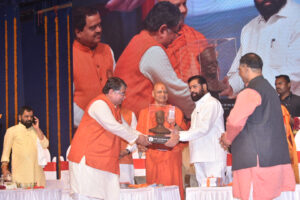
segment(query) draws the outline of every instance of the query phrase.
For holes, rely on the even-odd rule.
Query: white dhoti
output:
[[[201,181],[209,177],[221,177],[224,181],[225,176],[226,166],[226,162],[224,161],[218,161],[214,162],[198,162],[194,163],[195,169],[196,177],[198,184],[199,188],[201,185]]]
[[[73,193],[73,198],[80,200],[91,199],[117,200],[121,199],[120,197],[119,175],[105,171],[100,170],[87,166],[85,162],[85,157],[83,157],[80,163],[69,162],[70,178],[70,185]]]
[[[120,164],[120,183],[127,183],[134,184],[134,168],[133,164]]]

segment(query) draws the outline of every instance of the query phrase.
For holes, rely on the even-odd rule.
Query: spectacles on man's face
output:
[[[177,36],[180,36],[180,32],[179,34],[180,29],[178,30],[174,30],[170,28],[166,29],[169,30]]]
[[[122,96],[125,96],[126,94],[124,90],[123,92],[118,90],[117,91],[113,91],[116,93]]]

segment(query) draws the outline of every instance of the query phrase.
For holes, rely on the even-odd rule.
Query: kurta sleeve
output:
[[[99,123],[103,128],[116,135],[122,138],[128,142],[130,143],[134,143],[140,133],[129,126],[126,123],[122,124],[120,123],[116,120],[107,104],[103,101],[102,100],[98,100],[93,103],[90,107],[88,111],[89,115]]]
[[[4,138],[3,149],[2,155],[1,162],[9,162],[10,160],[10,155],[13,143],[14,138],[14,134],[9,128],[6,133]]]
[[[45,135],[41,141],[40,139],[40,143],[41,145],[44,149],[48,147],[49,145],[49,141],[46,137]]]
[[[163,49],[159,46],[155,46],[148,49],[145,53],[141,59],[140,64],[140,70],[142,74],[146,77],[154,84],[158,82],[162,82],[168,89],[168,101],[169,103],[178,107],[182,109],[183,113],[189,118],[195,105],[190,96],[190,92],[187,83],[183,82],[182,80],[178,78],[171,64],[167,55]]]
[[[229,115],[227,119],[226,128],[226,140],[231,144],[234,139],[238,135],[245,125],[247,120],[249,116],[253,113],[257,106],[261,105],[261,97],[259,93],[252,89],[248,88],[242,91],[241,91],[237,97],[235,104]]]

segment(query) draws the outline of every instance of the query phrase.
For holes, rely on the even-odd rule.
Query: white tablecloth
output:
[[[178,186],[166,186],[164,187],[151,187],[135,189],[121,189],[120,192],[120,200],[180,200],[180,195]],[[70,193],[70,186],[66,187],[65,183],[63,181],[59,180],[47,180],[46,185],[47,189],[61,189],[62,191],[62,200],[72,200]]]
[[[62,191],[59,189],[17,189],[15,190],[0,190],[0,200],[61,200],[62,195]]]
[[[71,196],[70,196],[69,192],[61,189],[53,189],[53,184],[50,189],[30,189],[4,190],[0,190],[0,200],[72,200]],[[151,187],[135,189],[121,189],[120,196],[120,200],[180,200],[180,196],[178,186],[167,186],[165,187]],[[60,184],[58,180],[58,187]]]
[[[180,200],[180,195],[178,186],[166,186],[164,187],[151,187],[135,189],[121,189],[120,192],[120,200]],[[66,191],[64,191],[62,195],[62,200],[72,200],[70,193]]]
[[[232,195],[232,187],[207,187],[209,188],[201,187],[194,187],[192,188],[187,188],[186,191],[186,200],[231,200],[235,199]],[[296,189],[295,192],[285,192],[281,193],[281,196],[277,197],[276,200],[300,200],[300,185],[296,185]]]
[[[135,189],[121,189],[120,195],[120,199],[123,200],[180,200],[180,195],[178,186],[167,186],[163,187],[151,187]]]

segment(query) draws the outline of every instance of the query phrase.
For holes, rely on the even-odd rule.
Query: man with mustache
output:
[[[272,86],[275,81],[275,76],[282,74],[286,74],[290,76],[292,85],[291,89],[293,93],[300,95],[300,67],[300,53],[300,6],[292,0],[254,0],[257,9],[260,15],[251,20],[243,29],[241,35],[241,45],[236,57],[227,75],[229,79],[230,86],[221,95],[231,95],[240,91],[244,85],[238,73],[239,61],[242,55],[251,52],[259,54],[264,62],[264,66],[262,73],[264,77],[268,80]]]
[[[275,84],[276,90],[279,95],[281,103],[287,108],[292,118],[295,117],[300,117],[300,96],[294,94],[290,91],[291,89],[291,82],[289,76],[285,75],[278,75],[280,76],[276,76],[276,79]]]
[[[261,58],[255,53],[248,53],[240,58],[239,74],[247,87],[238,94],[234,107],[230,113],[226,123],[226,131],[220,139],[220,144],[227,150],[231,144],[233,179],[233,197],[244,200],[248,200],[250,196],[253,196],[253,200],[267,200],[274,199],[284,191],[295,191],[295,179],[291,164],[282,113],[280,102],[275,91],[270,83],[262,76],[263,62]]]
[[[200,64],[198,60],[198,55],[203,51],[206,46],[207,48],[206,40],[205,36],[201,33],[186,24],[183,24],[179,32],[179,36],[168,46],[167,50],[168,56],[169,54],[170,61],[178,77],[185,82],[187,82],[188,78],[194,75],[202,74],[202,70]],[[186,18],[188,11],[187,5],[187,0],[158,0],[158,2],[167,1],[173,4],[178,7],[184,19]]]
[[[73,15],[73,23],[75,40],[73,44],[73,66],[74,94],[74,124],[76,128],[78,126],[88,103],[95,97],[99,95],[108,78],[112,76],[113,71],[113,67],[115,63],[113,52],[109,46],[103,43],[100,43],[102,30],[101,23],[101,18],[97,9],[89,7],[82,7],[78,8],[74,8],[72,13]]]
[[[199,186],[206,186],[206,178],[211,177],[220,177],[224,178],[226,166],[226,153],[218,142],[219,138],[224,130],[223,109],[220,103],[216,98],[212,97],[207,88],[207,82],[204,77],[197,75],[196,76],[190,77],[188,81],[192,100],[197,104],[191,116],[191,125],[189,131],[177,131],[175,128],[175,133],[179,133],[179,135],[171,134],[171,139],[164,145],[172,147],[180,141],[188,141],[190,150],[190,162],[195,164],[196,178]]]
[[[133,37],[118,60],[116,66],[114,73],[114,75],[123,79],[128,85],[129,91],[124,102],[123,106],[128,109],[134,111],[137,116],[139,111],[149,105],[153,99],[151,95],[153,85],[157,82],[161,82],[165,84],[168,89],[169,98],[169,102],[174,105],[177,106],[184,112],[185,116],[189,118],[194,106],[194,102],[189,98],[190,94],[186,83],[180,79],[179,79],[172,66],[168,57],[166,50],[169,44],[179,36],[179,32],[183,23],[180,11],[177,7],[169,2],[159,2],[152,8],[144,21],[144,28],[140,33]]]
[[[119,159],[121,147],[121,138],[131,144],[135,143],[139,145],[146,146],[150,144],[147,137],[122,122],[120,110],[120,106],[125,97],[127,85],[122,79],[115,77],[110,77],[103,88],[102,93],[92,100],[87,107],[80,124],[76,132],[72,141],[70,151],[68,156],[70,173],[70,185],[76,199],[91,199],[114,200],[119,200],[120,196],[119,173],[120,175],[119,163]]]
[[[10,154],[12,151],[12,158],[11,162],[12,172],[12,180],[16,183],[20,184],[24,187],[30,187],[35,185],[40,186],[45,186],[45,176],[42,167],[38,164],[38,160],[37,145],[38,140],[43,148],[47,148],[49,144],[48,139],[44,135],[42,131],[39,127],[39,122],[38,118],[33,115],[33,110],[28,106],[23,106],[19,112],[19,124],[16,125],[7,129],[4,139],[3,151],[1,161],[2,174],[6,177],[10,172],[8,169],[8,164],[10,161]]]

